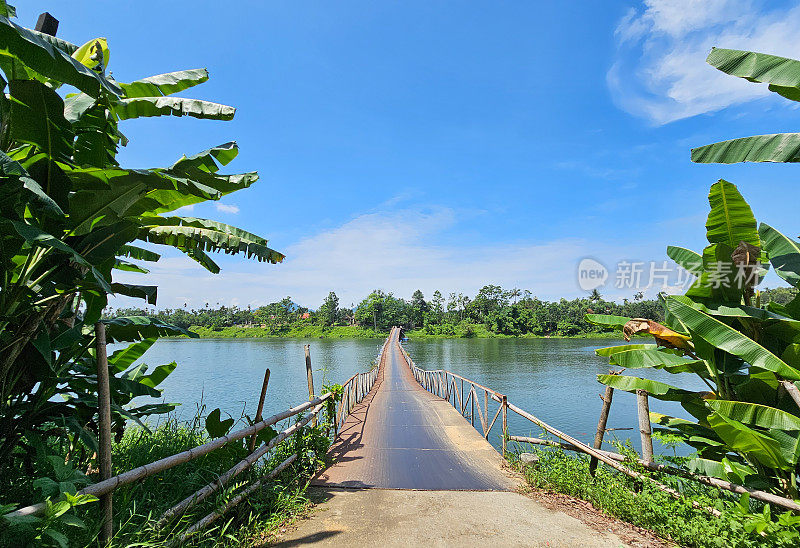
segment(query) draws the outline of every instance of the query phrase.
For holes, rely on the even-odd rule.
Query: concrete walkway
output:
[[[362,547],[370,546],[389,547],[446,546],[495,548],[516,547],[592,547],[614,548],[627,545],[618,537],[609,533],[600,533],[579,520],[564,513],[551,510],[518,493],[493,491],[419,491],[409,490],[317,488],[311,495],[321,503],[309,517],[301,521],[275,545],[284,547],[308,545]]]
[[[315,511],[281,539],[278,546],[300,546],[310,544],[322,546],[545,546],[617,547],[625,545],[617,536],[596,531],[574,517],[549,509],[517,492],[521,479],[509,471],[501,456],[450,404],[424,390],[415,380],[399,348],[399,330],[395,328],[390,336],[381,371],[373,389],[349,416],[331,450],[336,463],[319,475],[313,483],[312,498],[319,503]]]
[[[329,487],[341,487],[446,490],[514,490],[520,482],[505,471],[502,457],[450,404],[425,390],[417,383],[399,347],[399,329],[393,329],[386,349],[383,365],[373,389],[348,417],[330,452],[336,463],[320,475],[313,485]]]

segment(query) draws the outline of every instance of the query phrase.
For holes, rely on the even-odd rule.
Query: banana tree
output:
[[[128,144],[119,123],[133,118],[159,116],[190,116],[203,119],[231,120],[235,113],[234,107],[197,99],[180,98],[173,95],[208,80],[207,69],[193,69],[152,76],[127,83],[118,82],[105,72],[111,55],[106,38],[93,39],[80,46],[14,24],[14,9],[0,1],[0,260],[0,461],[9,456],[29,430],[61,423],[79,441],[88,441],[96,405],[93,324],[99,321],[109,295],[128,295],[156,303],[157,287],[115,282],[114,269],[147,274],[145,264],[161,257],[148,246],[168,246],[179,250],[211,272],[220,272],[210,254],[224,252],[270,263],[282,262],[283,255],[269,247],[267,240],[248,231],[213,220],[168,215],[181,207],[217,199],[255,183],[258,173],[225,174],[220,171],[238,155],[236,143],[226,143],[179,159],[170,166],[145,169],[121,168],[116,158],[119,147]],[[158,396],[157,382],[175,367],[167,363],[149,374],[129,360],[147,350],[143,340],[165,335],[189,334],[182,329],[146,318],[133,317],[108,321],[109,340],[132,342],[125,361],[110,360],[116,424],[166,410],[164,406],[130,408],[131,400],[138,395]]]
[[[706,225],[708,245],[701,254],[679,247],[668,247],[667,255],[698,277],[685,295],[665,297],[665,324],[634,318],[588,315],[586,320],[619,328],[628,342],[638,335],[652,338],[652,343],[632,344],[599,349],[598,355],[609,357],[610,364],[628,369],[656,368],[677,375],[692,375],[707,384],[708,391],[692,391],[631,375],[599,375],[599,382],[626,391],[646,390],[652,398],[679,403],[695,420],[651,413],[651,419],[660,429],[678,435],[697,452],[688,462],[690,470],[755,487],[768,489],[797,498],[797,476],[800,457],[800,402],[790,395],[800,382],[800,317],[795,312],[800,308],[797,299],[785,307],[761,303],[758,286],[770,264],[781,277],[796,287],[800,281],[800,244],[765,224],[758,226],[749,206],[733,184],[721,179],[710,188],[709,201],[711,208]]]

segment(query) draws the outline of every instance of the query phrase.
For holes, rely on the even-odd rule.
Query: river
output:
[[[219,406],[222,411],[237,419],[244,413],[254,415],[265,367],[272,369],[264,416],[283,410],[307,399],[307,389],[303,345],[310,344],[316,391],[324,384],[342,383],[354,373],[365,370],[375,357],[382,340],[216,339],[161,339],[144,356],[142,360],[152,366],[177,360],[179,366],[161,385],[164,401],[179,403],[178,416],[184,419],[193,417],[199,405],[204,404],[207,412]],[[596,381],[596,375],[609,372],[608,359],[595,356],[594,348],[618,344],[613,339],[438,339],[410,341],[404,344],[418,366],[427,369],[448,369],[507,395],[508,401],[587,443],[593,439],[601,403],[599,395],[605,388]],[[635,395],[618,391],[614,397],[608,428],[625,429],[609,432],[606,439],[629,439],[639,448]],[[657,370],[638,370],[636,374],[689,389],[704,389],[702,382],[689,375],[673,375]],[[509,430],[510,434],[539,436],[541,429],[509,412]],[[651,411],[686,417],[677,404],[651,400]],[[499,446],[499,420],[489,440]]]

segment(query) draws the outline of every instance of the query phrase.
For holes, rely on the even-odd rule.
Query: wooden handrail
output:
[[[98,497],[111,492],[122,486],[142,479],[209,453],[229,443],[257,433],[267,427],[322,403],[331,397],[332,393],[327,393],[321,396],[280,413],[274,415],[260,422],[238,431],[215,439],[191,449],[144,465],[86,487],[78,492],[79,495],[90,494]],[[46,503],[42,502],[19,509],[4,516],[12,518],[40,514],[46,507]]]

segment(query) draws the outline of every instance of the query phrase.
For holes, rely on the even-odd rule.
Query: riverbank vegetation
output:
[[[765,546],[788,547],[796,546],[800,538],[800,518],[787,511],[781,512],[766,505],[739,498],[729,493],[678,478],[674,476],[650,471],[633,463],[625,464],[639,473],[651,476],[659,482],[681,492],[684,498],[676,499],[648,482],[640,483],[630,477],[603,466],[599,467],[593,477],[589,472],[589,457],[568,453],[560,449],[546,450],[537,447],[517,446],[509,456],[512,465],[524,475],[527,484],[533,489],[556,492],[587,501],[602,512],[651,531],[664,538],[683,546],[702,548],[752,548]],[[519,455],[523,451],[536,455],[538,462],[527,465],[520,462]],[[635,460],[637,454],[628,445],[617,444],[618,450]],[[680,465],[681,458],[672,457],[667,460],[673,465]],[[712,515],[706,508],[715,509],[720,515]]]
[[[225,307],[204,307],[200,309],[180,309],[126,308],[105,310],[106,317],[129,316],[144,316],[191,330],[201,337],[236,338],[287,337],[300,338],[384,338],[394,324],[403,326],[408,337],[416,339],[436,338],[543,337],[618,337],[615,328],[587,321],[587,314],[601,313],[663,321],[664,309],[661,299],[644,299],[640,293],[621,303],[606,300],[596,291],[589,297],[548,302],[534,297],[530,291],[508,290],[492,285],[486,285],[472,298],[452,292],[446,300],[437,290],[429,301],[420,290],[408,300],[377,290],[364,299],[353,310],[340,307],[338,298],[333,291],[316,310],[297,305],[290,297],[256,308]],[[761,291],[762,301],[785,305],[797,294],[796,289],[780,287]]]

